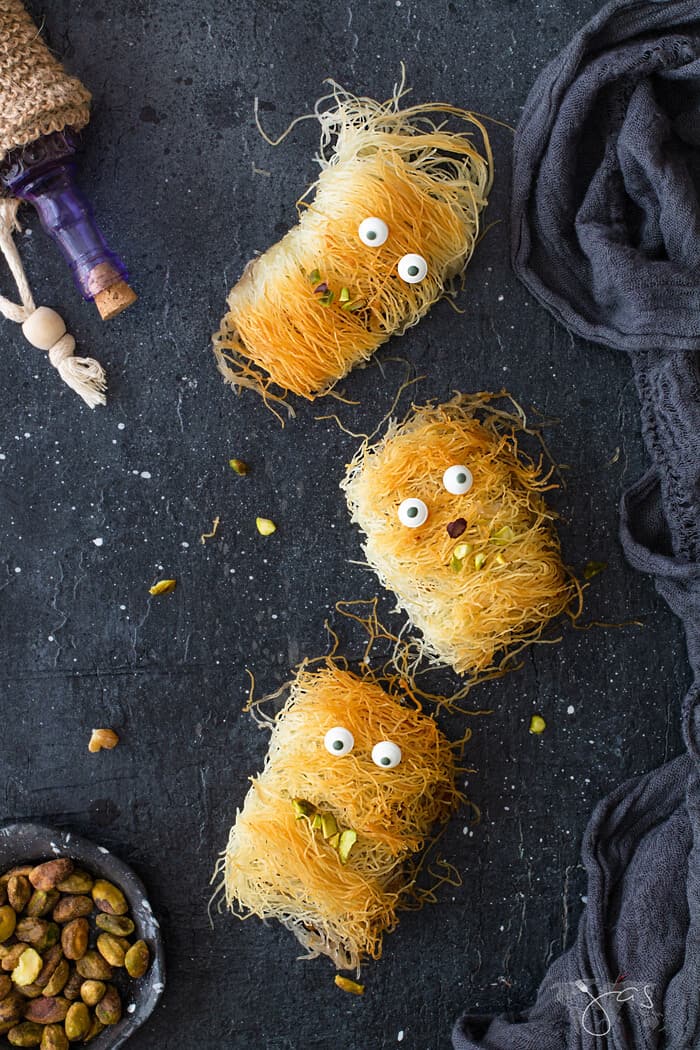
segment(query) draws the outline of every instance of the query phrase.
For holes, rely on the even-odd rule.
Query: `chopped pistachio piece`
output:
[[[471,545],[468,543],[459,543],[454,549],[453,554],[457,559],[462,560],[471,552]]]
[[[365,986],[339,974],[336,974],[334,980],[335,985],[342,990],[348,993],[360,996],[364,994]]]
[[[272,534],[276,531],[276,525],[269,519],[261,517],[256,517],[256,527],[259,533],[264,536],[268,536]]]
[[[159,581],[149,588],[149,592],[152,596],[156,596],[174,591],[178,582],[174,579],[165,579]]]
[[[329,813],[325,813],[321,815],[321,828],[324,839],[329,839],[339,831],[335,817]]]
[[[322,821],[321,814],[316,813],[313,818],[312,823],[312,827],[315,831],[322,827]]]
[[[330,290],[326,290],[320,297],[319,301],[323,306],[327,306],[331,305],[334,299],[334,293]]]
[[[474,559],[474,563],[476,570],[480,570],[483,566],[486,560],[486,555],[481,552],[475,555]]]
[[[493,541],[503,543],[511,543],[515,538],[515,534],[513,530],[510,526],[505,526],[495,532],[492,538]]]
[[[229,465],[234,472],[240,476],[244,476],[248,474],[249,468],[245,462],[236,458],[229,459]]]
[[[292,805],[295,813],[296,819],[309,818],[315,814],[315,807],[307,801],[298,799],[292,799]]]
[[[496,555],[494,560],[498,565],[502,566],[507,564],[507,560],[503,554],[499,552]]]
[[[607,569],[608,565],[605,562],[589,561],[584,568],[583,573],[585,579],[589,580]]]
[[[342,287],[339,296],[339,301],[342,303],[346,303],[350,301],[350,295],[349,291],[347,287]]]
[[[546,729],[546,721],[539,715],[533,715],[530,722],[529,731],[532,734],[540,734]]]
[[[318,269],[314,269],[308,276],[309,281],[314,284],[317,284],[320,280],[320,272]]]
[[[351,851],[357,840],[357,834],[353,829],[348,829],[341,832],[338,850],[341,863],[346,864]]]
[[[463,561],[454,554],[453,555],[450,564],[452,571],[456,573],[460,572],[463,566]]]
[[[329,845],[333,847],[333,848],[337,850],[339,846],[341,836],[339,832],[334,833],[328,840]]]

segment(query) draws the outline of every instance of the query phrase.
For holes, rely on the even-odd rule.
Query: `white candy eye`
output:
[[[372,247],[378,247],[384,244],[389,236],[389,229],[386,223],[381,219],[377,217],[370,217],[363,220],[358,229],[358,234],[362,242],[366,245]]]
[[[350,753],[354,746],[354,738],[352,733],[343,727],[334,727],[325,734],[324,740],[324,744],[327,751],[334,756],[341,757]]]
[[[418,254],[410,253],[403,256],[398,263],[398,274],[403,281],[410,284],[415,284],[419,283],[426,277],[428,270],[428,265],[424,257]]]
[[[443,487],[450,493],[456,495],[462,495],[469,491],[473,484],[473,477],[471,471],[466,467],[462,465],[453,465],[446,469],[443,475]]]
[[[387,769],[396,767],[401,761],[402,755],[400,747],[394,743],[388,740],[377,743],[372,750],[372,760],[376,766]]]
[[[402,501],[398,509],[398,516],[401,523],[406,526],[412,528],[417,528],[424,524],[428,518],[428,509],[426,504],[420,498],[409,498]]]

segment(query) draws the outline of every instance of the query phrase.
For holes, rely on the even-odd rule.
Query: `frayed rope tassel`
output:
[[[47,307],[36,307],[13,236],[14,231],[21,229],[17,219],[18,199],[0,199],[0,249],[7,262],[18,289],[22,305],[18,305],[0,295],[0,311],[6,318],[22,325],[23,334],[31,345],[48,353],[49,360],[66,384],[78,394],[90,408],[106,404],[106,375],[101,365],[95,359],[74,356],[76,344],[74,337],[67,332],[65,323],[57,312]]]

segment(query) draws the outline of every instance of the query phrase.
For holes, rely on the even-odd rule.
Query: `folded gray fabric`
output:
[[[570,330],[581,336],[629,352],[640,398],[643,431],[652,464],[646,475],[623,496],[620,535],[630,563],[655,577],[657,587],[684,623],[694,681],[681,710],[687,753],[657,770],[623,784],[595,809],[584,837],[581,856],[588,874],[587,902],[573,947],[550,967],[531,1010],[493,1018],[464,1014],[452,1032],[455,1050],[562,1050],[566,1048],[699,1050],[700,1042],[700,4],[697,0],[616,0],[606,6],[540,75],[527,101],[516,136],[512,204],[512,248],[514,269],[535,296]]]

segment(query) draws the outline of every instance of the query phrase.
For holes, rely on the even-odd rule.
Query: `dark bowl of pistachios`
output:
[[[151,1015],[164,989],[165,971],[160,930],[140,880],[126,864],[106,849],[72,833],[35,824],[23,823],[0,827],[0,1050],[9,1047],[38,1047],[42,1050],[68,1050],[75,1045],[89,1045],[92,1050],[116,1050]]]

